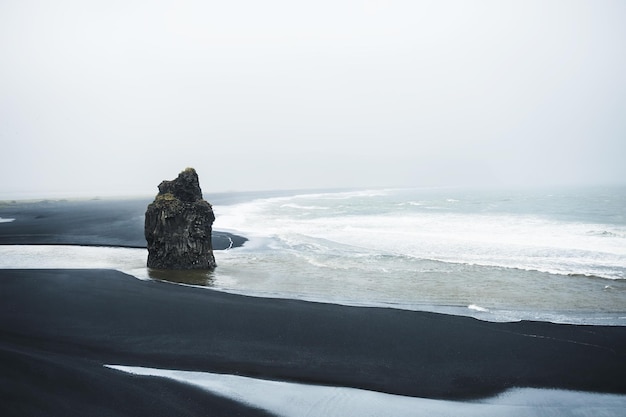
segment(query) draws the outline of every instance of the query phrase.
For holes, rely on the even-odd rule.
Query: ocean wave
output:
[[[12,222],[16,219],[12,218],[4,218],[0,217],[0,223],[5,223]]]
[[[621,258],[613,258],[610,263],[607,258],[605,264],[597,264],[592,261],[587,263],[579,259],[576,253],[571,253],[564,259],[562,254],[534,258],[532,262],[524,257],[517,257],[507,254],[498,256],[490,255],[486,256],[478,255],[472,257],[466,254],[466,258],[440,256],[421,256],[408,252],[377,249],[364,245],[347,244],[324,238],[317,238],[306,235],[293,234],[289,235],[276,235],[272,250],[289,250],[293,255],[307,260],[311,265],[339,271],[351,269],[358,270],[374,270],[384,272],[397,272],[399,267],[406,264],[416,272],[440,272],[448,270],[458,273],[464,271],[451,266],[478,268],[485,268],[504,273],[511,271],[529,272],[553,275],[594,279],[617,280],[625,279],[626,268],[619,265]],[[385,267],[392,264],[395,268]]]
[[[580,275],[597,276],[608,279],[624,279],[626,270],[626,244],[618,227],[599,229],[591,225],[555,221],[536,216],[503,214],[489,215],[478,213],[442,213],[429,211],[427,207],[418,207],[426,211],[417,212],[393,211],[397,204],[376,208],[360,199],[353,204],[317,205],[314,200],[298,200],[293,197],[253,202],[234,207],[228,207],[226,213],[217,213],[220,226],[252,236],[273,236],[287,241],[317,239],[333,242],[337,245],[360,247],[378,253],[388,253],[444,262],[518,269],[564,275]],[[601,233],[589,233],[590,230],[601,230]],[[402,204],[410,204],[414,200]]]
[[[586,233],[589,236],[605,237],[626,238],[626,235],[621,233],[613,232],[605,230],[591,230]]]
[[[321,206],[303,205],[292,203],[287,203],[280,206],[282,208],[291,208],[301,210],[328,210],[329,208],[330,207]]]
[[[281,197],[266,199],[264,200],[273,200],[277,201],[281,199],[306,199],[329,200],[345,200],[357,198],[369,198],[386,196],[397,189],[370,189],[362,190],[340,191],[318,192],[302,193],[287,197]]]
[[[489,312],[489,309],[473,304],[469,304],[467,308],[471,310],[477,311],[480,312]]]
[[[621,267],[609,268],[605,266],[598,266],[599,270],[592,270],[593,268],[582,269],[572,266],[564,267],[560,266],[556,267],[532,265],[516,264],[508,262],[474,261],[468,260],[445,259],[443,258],[432,257],[428,258],[417,258],[421,260],[439,262],[446,264],[463,265],[498,269],[503,271],[508,270],[531,272],[553,275],[564,276],[575,278],[583,278],[613,280],[626,280],[625,269]]]
[[[599,279],[618,280],[622,280],[626,279],[626,278],[622,272],[618,272],[605,275],[600,275],[592,273],[571,273],[565,274],[568,276],[574,278],[582,278]]]

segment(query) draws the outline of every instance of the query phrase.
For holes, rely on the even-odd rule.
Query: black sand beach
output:
[[[0,202],[0,218],[15,218],[15,221],[0,224],[0,244],[7,245],[27,244],[103,246],[111,246],[145,248],[146,244],[144,233],[144,216],[147,206],[153,199],[121,199],[119,200],[47,200],[28,202]],[[221,231],[213,230],[213,249],[218,250],[241,246],[247,241],[244,237]]]
[[[113,270],[1,270],[0,275],[0,321],[2,374],[1,393],[5,415],[235,415],[254,415],[251,411],[193,388],[153,378],[131,376],[102,367],[107,364],[204,371],[319,384],[348,386],[404,395],[461,400],[493,395],[509,387],[538,387],[626,394],[626,327],[592,327],[530,322],[496,324],[463,317],[388,309],[351,307],[298,301],[246,297],[158,282],[142,281]]]
[[[486,398],[513,387],[555,388],[595,392],[626,394],[626,327],[560,325],[540,322],[490,323],[466,317],[378,308],[351,307],[302,301],[253,298],[157,281],[142,281],[115,270],[0,270],[0,397],[3,415],[196,416],[267,415],[261,412],[186,385],[160,378],[133,376],[103,366],[107,364],[226,373],[278,380],[360,388],[403,395],[458,400]],[[15,222],[0,224],[0,243],[14,243],[17,235],[32,243],[68,244],[74,238],[90,244],[132,246],[140,242],[128,223],[138,210],[95,201],[70,210],[59,206],[32,208],[9,215],[5,206],[0,216],[18,218]]]

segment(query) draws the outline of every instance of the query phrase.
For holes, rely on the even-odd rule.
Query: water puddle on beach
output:
[[[0,269],[116,269],[142,279],[149,279],[145,265],[147,256],[147,249],[133,248],[103,247],[52,245],[0,245]]]
[[[214,271],[210,270],[163,270],[147,269],[147,274],[151,279],[194,286],[211,287],[214,285]]]
[[[475,401],[449,401],[410,397],[352,388],[314,385],[267,380],[233,375],[112,365],[105,365],[109,368],[135,375],[162,377],[192,385],[217,395],[265,410],[277,416],[286,417],[308,417],[357,416],[361,417],[389,415],[399,417],[421,415],[436,416],[516,416],[520,417],[541,415],[560,416],[620,416],[626,407],[626,396],[545,389],[513,389],[494,397]]]
[[[214,271],[206,270],[155,270],[146,268],[147,250],[139,248],[100,247],[80,246],[50,245],[0,245],[0,269],[115,269],[143,280],[151,279],[196,286],[204,286],[209,287],[214,285]]]

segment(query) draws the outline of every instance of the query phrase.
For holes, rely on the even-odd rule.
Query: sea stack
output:
[[[197,173],[194,168],[187,168],[179,174],[176,179],[163,181],[158,185],[159,192],[152,203],[148,205],[145,216],[145,222],[144,231],[148,249],[147,267],[157,269],[212,269],[216,267],[212,244],[212,225],[215,219],[211,205],[202,198],[202,194]]]

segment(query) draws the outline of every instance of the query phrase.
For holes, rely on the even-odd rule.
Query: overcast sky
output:
[[[0,195],[49,194],[154,194],[160,180],[173,178],[188,165],[197,168],[204,192],[266,189],[344,187],[626,183],[626,1],[543,1],[293,0],[166,1],[0,0]]]

